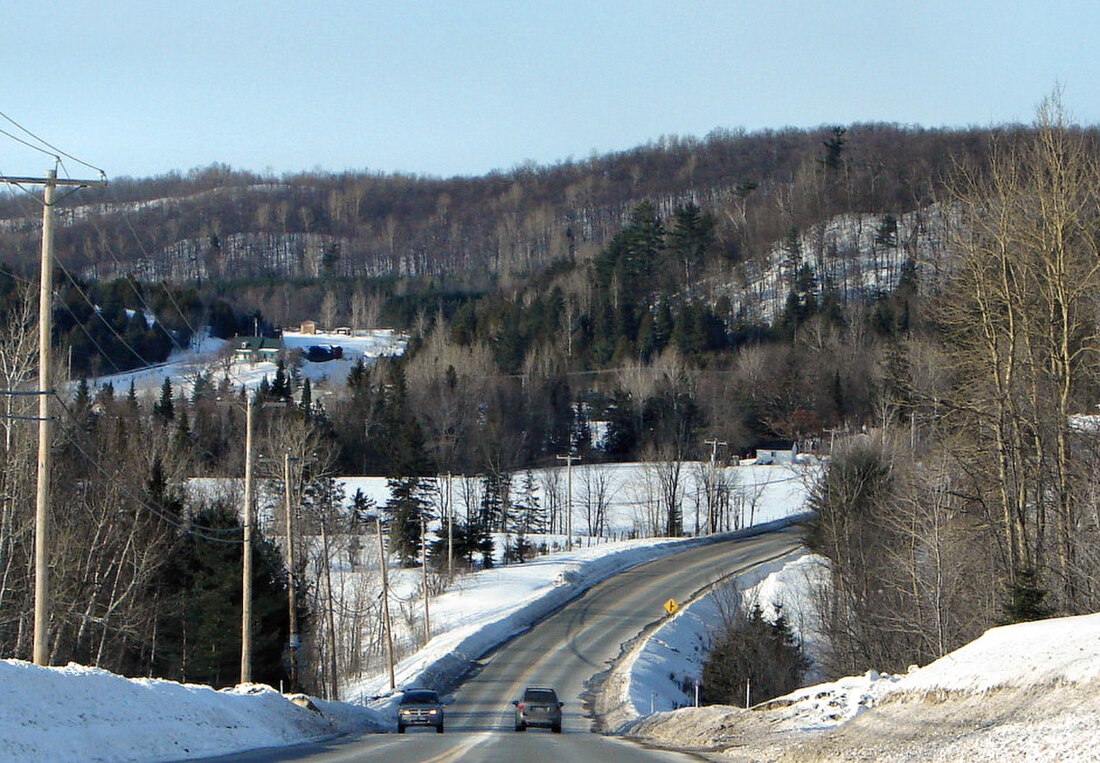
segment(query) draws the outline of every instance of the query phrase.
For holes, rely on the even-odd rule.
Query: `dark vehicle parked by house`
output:
[[[548,727],[555,733],[561,733],[562,709],[564,703],[559,700],[555,690],[551,688],[539,687],[528,687],[520,700],[512,701],[515,708],[515,731],[520,732],[525,731],[528,726],[539,726]]]
[[[326,362],[335,359],[339,359],[343,357],[343,350],[341,346],[324,344],[325,345],[312,345],[306,348],[305,355],[306,360],[313,362]]]
[[[434,726],[437,733],[444,733],[444,712],[442,703],[436,691],[421,689],[410,689],[404,693],[399,703],[398,712],[397,730],[399,734],[404,734],[407,726]]]

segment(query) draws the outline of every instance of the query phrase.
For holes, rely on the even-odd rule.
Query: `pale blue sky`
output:
[[[450,2],[319,2],[156,0],[34,2],[0,0],[0,110],[66,151],[106,169],[110,176],[143,176],[219,163],[257,171],[373,169],[442,175],[479,174],[530,160],[546,163],[631,147],[669,134],[704,136],[716,127],[757,129],[877,121],[934,126],[980,126],[1033,119],[1035,105],[1061,81],[1067,108],[1080,123],[1100,123],[1100,2],[828,0],[628,2],[454,0]],[[41,174],[50,161],[0,135],[0,173]]]

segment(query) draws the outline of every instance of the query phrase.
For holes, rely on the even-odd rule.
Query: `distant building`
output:
[[[234,341],[234,360],[254,363],[262,361],[268,361],[275,362],[282,349],[282,344],[279,340],[266,337],[237,337]]]
[[[333,329],[332,333],[340,335],[352,336],[352,331],[351,327],[343,327],[338,327]]]
[[[315,321],[308,320],[301,323],[299,333],[304,334],[313,335],[317,333],[317,326]]]
[[[798,454],[797,444],[792,440],[765,440],[756,445],[756,463],[761,464],[794,463]]]

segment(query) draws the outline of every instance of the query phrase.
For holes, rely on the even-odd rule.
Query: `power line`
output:
[[[59,156],[29,142],[22,139],[15,135],[0,128],[0,134],[1,134],[25,146],[42,153],[52,158],[57,162],[60,163],[60,158]]]
[[[59,395],[53,393],[55,398],[65,412],[73,421],[75,428],[65,430],[68,436],[68,440],[94,469],[106,478],[116,481],[124,493],[139,505],[177,529],[184,531],[201,539],[224,543],[241,544],[242,540],[221,538],[208,534],[212,533],[235,533],[240,530],[233,528],[215,528],[196,523],[192,520],[185,521],[181,518],[169,514],[132,492],[126,482],[117,480],[118,475],[111,473],[96,460],[73,436],[73,432],[80,432],[82,436],[87,437],[83,429],[81,420]],[[91,448],[96,448],[90,441],[85,443]]]
[[[84,166],[99,172],[102,178],[106,179],[106,173],[103,169],[88,163],[58,148],[34,133],[16,121],[4,112],[0,111],[0,116],[25,133],[57,153],[78,163]],[[25,142],[10,134],[4,131],[4,134],[30,147],[52,156],[60,162],[60,157],[53,154],[49,154],[42,149]]]
[[[94,215],[89,215],[88,219],[104,244],[106,250],[115,264],[120,270],[125,271],[124,267],[105,233],[99,225]],[[115,195],[115,201],[121,208],[122,216],[142,253],[143,258],[149,260],[149,255],[127,215],[124,204]],[[183,312],[167,284],[164,284],[165,292],[193,337],[197,333],[194,327]],[[138,289],[132,278],[127,275],[123,277],[148,313],[156,317],[154,312]],[[156,324],[181,352],[185,350],[172,333],[161,321],[157,319]]]
[[[102,312],[78,284],[70,273],[58,260],[54,262],[62,272],[84,300],[92,309],[93,312],[109,330],[123,345],[127,349],[140,361],[143,366],[149,366],[153,365],[138,352],[133,346],[129,344],[108,320],[103,316]]]

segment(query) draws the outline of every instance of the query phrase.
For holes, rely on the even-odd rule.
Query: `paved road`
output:
[[[802,540],[798,529],[789,529],[695,548],[641,565],[605,581],[485,658],[478,672],[464,682],[447,708],[446,734],[439,735],[430,730],[411,730],[404,735],[369,735],[327,743],[264,751],[223,758],[235,761],[385,761],[389,763],[451,763],[455,761],[555,761],[596,761],[603,763],[634,761],[689,761],[689,756],[643,748],[624,740],[590,733],[593,721],[583,705],[582,696],[587,680],[605,670],[624,644],[663,614],[662,606],[670,597],[682,602],[717,579],[796,549]],[[515,733],[512,703],[527,685],[554,686],[565,703],[562,734],[536,729]]]

